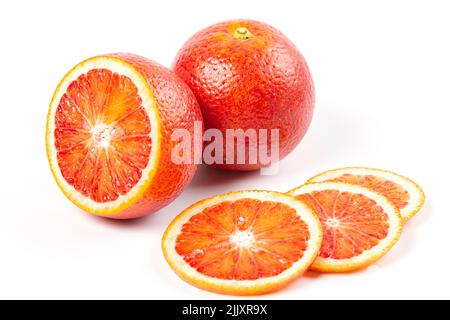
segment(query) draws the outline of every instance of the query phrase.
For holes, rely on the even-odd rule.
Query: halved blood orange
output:
[[[169,70],[143,57],[126,54],[112,54],[89,59],[79,64],[64,77],[55,92],[48,113],[46,136],[47,154],[52,172],[60,188],[71,201],[84,210],[99,215],[120,219],[139,217],[153,212],[168,203],[178,195],[195,173],[195,159],[188,163],[176,164],[171,161],[171,135],[174,129],[186,129],[193,137],[195,121],[201,121],[201,114],[197,103],[190,89]]]
[[[420,186],[410,179],[387,170],[359,167],[348,167],[344,168],[326,171],[315,176],[307,181],[306,183],[327,181],[340,182],[355,184],[371,189],[387,197],[399,210],[404,221],[406,221],[415,215],[423,206],[425,198],[423,190]]]
[[[401,234],[402,226],[402,221],[398,210],[387,198],[364,187],[343,183],[323,182],[307,184],[290,191],[289,194],[306,203],[312,208],[318,216],[323,226],[323,243],[317,258],[312,265],[310,269],[323,272],[346,272],[365,267],[383,256],[396,242]]]
[[[320,222],[312,210],[302,202],[282,193],[266,191],[242,191],[216,196],[196,203],[179,214],[168,227],[162,239],[162,246],[165,257],[172,268],[181,278],[197,287],[220,293],[239,295],[252,295],[266,293],[282,287],[295,279],[307,269],[315,258],[321,245],[322,233]]]

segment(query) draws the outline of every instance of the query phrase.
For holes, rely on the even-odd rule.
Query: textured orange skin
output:
[[[140,72],[146,79],[152,90],[158,108],[161,126],[161,151],[155,174],[149,186],[140,199],[124,210],[115,215],[105,215],[106,217],[116,219],[123,219],[138,218],[152,213],[165,206],[175,199],[190,182],[196,172],[196,164],[174,164],[171,160],[171,154],[173,143],[170,138],[174,129],[187,129],[193,137],[194,131],[194,121],[202,121],[201,113],[197,102],[191,90],[170,70],[149,59],[135,55],[121,53],[108,55],[122,60],[130,64]]]
[[[292,151],[305,135],[312,118],[314,106],[314,88],[310,73],[304,58],[294,44],[279,31],[272,27],[260,22],[249,20],[233,20],[211,26],[199,32],[187,41],[178,53],[172,67],[176,74],[182,78],[192,90],[200,104],[206,129],[215,128],[225,133],[225,129],[280,129],[280,160]],[[245,165],[214,164],[218,167],[233,170],[254,170],[262,167],[261,163],[250,164],[247,159]],[[237,27],[246,27],[254,37],[244,40],[235,39],[233,35]]]

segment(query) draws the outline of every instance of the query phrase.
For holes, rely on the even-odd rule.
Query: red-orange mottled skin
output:
[[[294,44],[275,28],[260,22],[249,20],[234,20],[217,24],[200,31],[186,42],[174,60],[173,67],[175,73],[183,79],[193,91],[200,105],[203,114],[205,129],[216,128],[225,133],[225,129],[279,129],[280,143],[279,158],[283,158],[294,149],[306,133],[312,118],[314,106],[314,86],[309,70],[304,58]],[[248,156],[244,164],[215,164],[221,168],[235,170],[253,170],[264,166],[259,160],[256,164],[249,163]],[[246,32],[239,35],[239,30]],[[224,149],[224,160],[227,154]]]

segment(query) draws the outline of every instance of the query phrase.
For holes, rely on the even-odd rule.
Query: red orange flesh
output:
[[[55,118],[55,144],[58,154],[58,164],[65,179],[70,184],[79,192],[97,202],[106,202],[116,200],[120,195],[124,195],[138,182],[142,175],[142,170],[147,166],[151,150],[150,122],[136,88],[129,78],[119,75],[108,70],[93,69],[70,84],[67,91],[60,101]]]
[[[424,193],[421,187],[410,179],[390,171],[379,169],[359,167],[349,167],[325,171],[309,179],[307,183],[327,181],[348,183],[365,187],[383,195],[391,201],[399,210],[404,221],[408,220],[418,212],[423,206],[425,198]]]
[[[49,109],[46,138],[47,154],[52,172],[60,188],[71,201],[84,210],[99,215],[116,219],[137,218],[154,212],[171,202],[193,178],[198,160],[192,152],[190,161],[175,164],[171,158],[173,149],[172,134],[177,129],[187,131],[192,139],[203,132],[201,112],[194,96],[190,90],[173,72],[146,58],[129,54],[112,54],[91,58],[79,64],[65,76],[56,90]]]
[[[284,204],[250,199],[241,199],[235,202],[224,202],[208,208],[195,215],[184,225],[176,243],[176,250],[184,259],[188,263],[198,271],[209,276],[223,279],[250,280],[277,275],[291,266],[296,261],[302,257],[310,236],[308,226],[299,218],[294,209]]]
[[[288,193],[310,206],[318,216],[323,228],[323,242],[317,258],[312,266],[313,270],[328,272],[346,272],[364,267],[382,257],[396,242],[401,233],[402,221],[398,209],[385,197],[369,189],[356,185],[335,182],[310,183],[292,190]]]
[[[165,232],[162,242],[163,252],[172,269],[184,280],[200,288],[225,294],[246,295],[260,294],[279,289],[294,280],[306,270],[316,257],[322,241],[322,232],[319,220],[310,208],[302,202],[284,194],[267,191],[242,191],[217,196],[198,202],[185,210],[173,220]]]
[[[306,194],[299,195],[298,198],[312,207],[317,214],[322,223],[324,235],[324,239],[322,247],[319,253],[319,257],[338,259],[348,259],[363,253],[366,250],[370,249],[376,245],[387,236],[389,227],[388,222],[388,217],[380,206],[373,200],[361,194],[348,192],[341,192],[337,190],[325,190],[323,191],[316,191]]]

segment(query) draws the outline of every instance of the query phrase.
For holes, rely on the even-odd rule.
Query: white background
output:
[[[229,298],[197,289],[181,281],[167,265],[160,250],[160,239],[165,228],[174,216],[191,203],[215,194],[242,189],[260,189],[288,190],[320,171],[342,166],[362,165],[390,169],[415,179],[427,193],[426,205],[420,213],[408,223],[399,242],[387,256],[366,270],[346,275],[321,275],[309,273],[288,288],[262,297],[267,299],[361,298],[450,298],[449,252],[450,204],[449,146],[450,96],[450,8],[448,1],[224,1],[79,1],[2,1],[0,5],[0,132],[1,141],[0,176],[0,298],[105,298],[204,299]],[[272,176],[262,176],[257,173],[229,173],[201,167],[193,182],[179,198],[156,214],[138,221],[120,222],[94,217],[79,210],[66,199],[53,181],[45,156],[44,133],[47,110],[53,91],[64,74],[78,62],[93,55],[112,52],[131,52],[141,54],[168,66],[184,41],[195,32],[211,24],[233,18],[250,18],[267,22],[284,32],[300,49],[308,61],[315,82],[317,94],[316,112],[310,130],[298,148],[281,163],[279,174]]]

